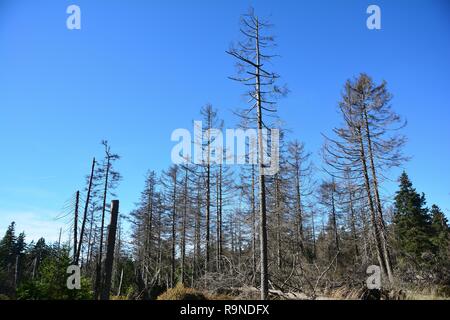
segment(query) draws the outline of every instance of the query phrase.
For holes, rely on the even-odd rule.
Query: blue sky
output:
[[[91,158],[103,154],[99,141],[108,138],[114,150],[123,157],[117,166],[124,178],[118,191],[122,214],[131,210],[143,186],[145,173],[149,169],[162,170],[170,164],[171,134],[175,128],[191,128],[191,121],[199,119],[198,110],[208,101],[218,108],[228,127],[234,127],[236,119],[230,111],[244,105],[241,86],[226,78],[234,73],[234,61],[224,53],[231,42],[239,39],[239,16],[252,5],[260,16],[268,16],[275,25],[273,31],[277,36],[279,57],[273,65],[292,91],[280,104],[280,115],[292,132],[291,136],[304,141],[311,152],[317,152],[323,142],[321,133],[329,133],[340,121],[336,108],[344,81],[364,71],[377,81],[386,80],[393,95],[393,108],[409,121],[404,133],[410,138],[404,152],[413,159],[404,166],[417,189],[426,193],[429,204],[436,203],[450,212],[450,150],[448,146],[450,134],[450,5],[446,0],[386,1],[375,0],[307,1],[218,1],[60,0],[50,1],[0,0],[0,143],[2,151],[0,161],[0,234],[11,221],[16,219],[19,231],[25,230],[29,240],[41,236],[55,241],[61,222],[52,220],[76,190],[83,187],[84,177],[89,171]],[[66,8],[71,4],[80,5],[82,15],[82,30],[66,29]],[[366,8],[371,4],[379,4],[382,14],[382,30],[368,30]],[[385,194],[394,192],[396,183],[385,183]],[[389,174],[395,181],[400,169]]]

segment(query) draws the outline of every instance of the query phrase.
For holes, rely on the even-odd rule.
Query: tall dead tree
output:
[[[237,65],[239,76],[231,78],[232,79],[245,84],[246,87],[251,89],[247,93],[250,99],[252,106],[241,115],[255,122],[258,130],[257,146],[259,177],[259,204],[260,242],[261,272],[261,299],[267,299],[268,295],[269,276],[267,246],[267,211],[266,200],[265,159],[267,152],[263,142],[263,128],[270,129],[266,124],[263,113],[276,113],[276,106],[273,97],[287,92],[275,85],[275,80],[280,77],[273,72],[268,71],[265,67],[265,63],[275,56],[266,53],[265,51],[273,46],[273,36],[264,35],[264,30],[272,25],[267,22],[262,20],[251,10],[248,14],[244,15],[241,20],[241,31],[243,38],[243,42],[238,42],[236,46],[232,46],[227,52],[237,60]]]
[[[347,196],[347,200],[345,204],[347,205],[347,210],[350,215],[349,220],[352,242],[353,240],[354,256],[354,262],[356,266],[359,255],[358,240],[356,224],[356,217],[357,219],[356,210],[356,202],[359,200],[360,196],[358,196],[360,190],[353,182],[351,176],[351,171],[349,167],[344,174],[345,181],[344,182],[345,190],[344,194]]]
[[[221,257],[223,248],[222,246],[223,242],[222,235],[222,164],[219,164],[218,172],[216,174],[216,244],[217,242],[216,249],[216,270],[220,272],[221,264]]]
[[[102,178],[104,182],[102,202],[102,212],[101,217],[100,236],[98,256],[97,258],[96,273],[95,288],[94,286],[95,295],[98,300],[102,291],[101,287],[103,282],[102,277],[103,273],[102,271],[102,267],[104,239],[104,227],[107,202],[107,198],[110,190],[115,188],[118,182],[121,178],[119,173],[114,170],[112,166],[114,161],[120,159],[120,156],[111,152],[111,148],[106,140],[100,142],[104,147],[105,156],[103,166],[99,168],[99,174]]]
[[[176,165],[172,165],[165,173],[164,171],[162,182],[166,192],[166,209],[170,212],[169,216],[170,222],[170,263],[169,286],[175,286],[176,274],[176,249],[178,218],[178,209],[177,211],[178,203],[178,175],[179,167]]]
[[[390,102],[392,96],[387,90],[387,85],[385,81],[380,85],[375,85],[370,77],[365,74],[361,74],[352,87],[352,91],[359,99],[358,105],[365,134],[368,155],[375,199],[375,203],[378,214],[378,222],[381,234],[384,256],[386,263],[386,268],[390,282],[393,282],[393,276],[389,249],[381,199],[379,189],[379,177],[377,170],[381,171],[385,168],[396,167],[407,159],[401,154],[401,150],[406,140],[404,136],[389,134],[405,126],[406,122],[402,122],[401,118],[391,109]]]
[[[385,82],[378,86],[373,83],[372,79],[365,74],[361,74],[357,79],[346,83],[342,100],[339,106],[345,121],[345,127],[333,130],[339,139],[335,140],[328,138],[325,146],[326,162],[342,177],[343,173],[350,168],[352,175],[356,172],[355,179],[362,180],[366,195],[378,259],[383,272],[392,284],[393,277],[386,231],[384,223],[382,204],[379,189],[379,179],[381,175],[377,173],[386,171],[390,168],[398,166],[407,159],[400,153],[405,141],[405,137],[394,133],[405,125],[397,114],[392,111],[390,104],[391,96],[387,90]]]
[[[328,223],[332,233],[334,251],[333,256],[340,252],[340,244],[338,230],[337,205],[337,196],[338,192],[336,183],[333,178],[331,181],[324,181],[320,186],[320,202],[325,208],[329,215]]]
[[[200,271],[201,251],[201,241],[202,219],[203,196],[202,198],[203,188],[202,177],[198,176],[195,181],[196,183],[196,195],[195,202],[196,200],[195,211],[194,234],[194,242],[193,247],[194,245],[193,264],[193,277],[195,278],[199,275]]]
[[[216,177],[216,270],[220,272],[222,268],[223,256],[224,252],[225,238],[223,230],[224,209],[230,202],[232,191],[234,191],[232,178],[233,172],[230,166],[223,165],[222,163],[217,164]],[[226,157],[226,151],[225,154]]]
[[[296,242],[299,249],[298,253],[305,254],[305,243],[304,226],[305,222],[304,205],[303,197],[312,193],[307,188],[306,180],[308,179],[311,174],[311,163],[309,162],[310,154],[305,151],[304,144],[296,140],[288,144],[288,169],[290,172],[290,177],[293,181],[294,195],[295,222],[296,228]]]
[[[276,264],[279,271],[282,267],[282,227],[283,229],[282,220],[282,212],[283,210],[282,205],[282,201],[281,178],[278,172],[274,177],[274,204],[274,208],[276,219],[276,226],[275,230],[276,236],[276,259],[277,263]]]
[[[205,205],[206,209],[205,242],[205,271],[210,271],[211,246],[211,209],[213,205],[212,193],[213,189],[213,180],[214,174],[213,170],[214,164],[211,157],[212,145],[214,142],[214,137],[211,130],[218,128],[217,110],[214,109],[211,104],[207,104],[199,111],[203,118],[203,127],[201,131],[202,136],[201,138],[202,164],[204,172],[204,180],[206,192],[206,201]]]
[[[74,220],[73,233],[74,231],[73,244],[73,260],[74,264],[77,264],[77,257],[76,259],[77,253],[77,248],[78,242],[77,238],[78,234],[78,215],[79,207],[80,193],[78,190],[76,193],[75,201]]]
[[[105,271],[104,282],[102,286],[101,300],[109,300],[111,288],[111,284],[113,267],[115,248],[116,237],[117,225],[119,210],[119,200],[113,200],[111,204],[111,220],[108,228],[108,232],[107,249],[105,263]]]
[[[255,178],[255,166],[253,163],[251,166],[251,195],[250,199],[251,203],[251,213],[252,247],[252,267],[253,275],[256,276],[257,272],[257,236],[258,232],[257,217],[256,205],[255,188],[256,183]]]
[[[324,153],[325,162],[331,169],[327,171],[335,178],[344,179],[349,167],[354,174],[355,172],[355,179],[362,181],[366,195],[367,206],[369,210],[373,236],[375,244],[377,257],[381,268],[384,274],[387,274],[386,264],[384,258],[383,249],[373,199],[373,195],[368,172],[366,149],[362,134],[361,124],[358,120],[358,113],[354,107],[357,103],[356,97],[352,92],[351,88],[348,83],[344,90],[342,101],[338,104],[345,123],[344,127],[332,129],[338,138],[334,139],[325,136]]]
[[[87,217],[89,208],[89,204],[91,196],[92,187],[93,183],[95,166],[95,158],[93,158],[91,169],[91,173],[90,173],[88,185],[86,198],[85,203],[81,228],[80,233],[80,238],[77,249],[76,254],[75,264],[78,264],[79,262],[80,255],[84,237],[85,229],[87,221]]]
[[[186,252],[187,240],[188,218],[188,214],[190,207],[189,189],[190,185],[189,183],[190,181],[190,169],[187,164],[182,166],[184,170],[183,193],[183,206],[182,204],[183,209],[182,213],[183,213],[181,224],[181,267],[180,274],[181,272],[180,279],[181,283],[185,284],[186,278]]]

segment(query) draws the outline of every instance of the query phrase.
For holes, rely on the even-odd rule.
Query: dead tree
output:
[[[241,115],[255,122],[258,130],[257,146],[259,177],[259,200],[260,246],[261,268],[261,299],[267,299],[268,295],[269,276],[268,265],[267,242],[267,223],[266,188],[264,159],[267,153],[263,143],[263,128],[269,129],[265,122],[263,112],[268,113],[276,113],[276,106],[273,97],[287,92],[275,85],[275,81],[279,76],[273,72],[269,72],[265,67],[264,63],[270,60],[273,56],[264,51],[273,45],[273,37],[262,34],[265,28],[272,26],[267,22],[262,20],[251,10],[249,14],[244,15],[241,20],[242,27],[241,32],[245,41],[238,43],[236,47],[232,47],[226,52],[237,60],[238,71],[240,75],[232,79],[245,84],[251,90],[247,93],[253,106],[241,114]]]
[[[406,123],[402,122],[400,117],[392,111],[390,104],[391,95],[387,90],[385,82],[378,86],[373,83],[371,78],[365,74],[361,74],[352,87],[352,92],[358,96],[358,111],[360,112],[362,125],[364,129],[371,174],[372,178],[372,183],[375,199],[375,205],[378,213],[377,220],[380,230],[387,273],[391,284],[393,281],[393,277],[390,254],[387,241],[387,234],[383,214],[383,210],[379,190],[379,176],[377,173],[377,169],[381,171],[385,168],[396,167],[407,159],[401,154],[401,150],[406,140],[404,136],[398,135],[390,135],[389,133],[403,127]],[[392,126],[398,126],[393,129]]]
[[[82,223],[80,233],[80,238],[77,249],[76,254],[75,264],[78,264],[80,256],[85,230],[86,223],[87,221],[87,217],[91,195],[92,188],[94,176],[95,164],[95,158],[93,158],[90,176],[88,186],[83,215]]]
[[[195,213],[194,238],[193,271],[193,277],[196,278],[200,273],[201,249],[201,241],[202,219],[202,209],[203,203],[202,190],[203,192],[202,186],[203,186],[201,177],[197,177],[196,182],[196,200]]]
[[[119,173],[114,170],[112,166],[114,161],[120,159],[119,155],[112,153],[107,141],[102,141],[102,145],[104,146],[105,155],[104,164],[103,168],[99,168],[99,175],[103,178],[104,182],[102,204],[102,210],[100,232],[99,250],[98,255],[96,268],[95,293],[96,298],[99,298],[102,291],[101,286],[103,282],[102,279],[103,272],[102,271],[103,249],[104,226],[106,210],[107,197],[110,190],[111,189],[115,188],[118,182],[121,178]]]
[[[169,212],[170,226],[170,270],[169,287],[175,287],[176,269],[176,236],[177,232],[178,220],[178,209],[177,211],[178,203],[178,175],[179,167],[176,165],[172,165],[163,175],[162,184],[164,187],[166,194],[166,207]]]
[[[181,283],[185,284],[186,264],[186,252],[187,224],[189,204],[189,167],[186,165],[183,166],[184,171],[183,194],[183,209],[181,237],[181,277],[180,279]]]
[[[74,216],[74,223],[73,230],[74,234],[73,241],[73,263],[76,264],[77,264],[77,257],[76,259],[77,253],[77,248],[78,242],[77,238],[78,228],[78,219],[79,203],[80,193],[78,190],[76,193]]]
[[[330,226],[332,233],[334,252],[336,253],[340,251],[340,244],[338,230],[337,205],[337,194],[338,194],[336,182],[335,183],[334,179],[330,181],[324,181],[320,186],[320,202],[325,208],[329,213],[329,217],[328,222]]]
[[[204,172],[204,182],[206,191],[205,204],[206,209],[205,242],[205,271],[210,271],[211,246],[211,209],[213,205],[212,195],[214,174],[213,170],[214,164],[211,158],[212,144],[215,141],[211,131],[218,128],[217,110],[214,109],[211,104],[207,104],[199,111],[203,118],[203,122],[204,126],[201,131],[202,137],[200,136],[202,156],[202,165]]]
[[[345,121],[345,127],[334,130],[339,140],[328,139],[325,145],[326,162],[340,175],[350,168],[352,174],[357,172],[356,179],[362,179],[366,194],[372,228],[379,262],[384,274],[388,276],[389,282],[393,281],[392,269],[379,189],[379,179],[381,175],[377,173],[399,165],[407,159],[400,153],[405,141],[405,137],[392,133],[404,126],[399,116],[392,111],[389,103],[391,98],[386,88],[386,83],[376,86],[368,75],[362,74],[354,81],[347,81],[342,100],[339,106]],[[394,124],[399,126],[393,128]]]
[[[113,200],[111,204],[111,219],[108,230],[107,250],[106,254],[105,265],[105,271],[104,282],[102,286],[101,300],[109,300],[111,288],[112,273],[113,267],[115,248],[116,237],[117,225],[119,210],[119,200]]]
[[[290,173],[290,177],[294,182],[294,208],[295,210],[296,240],[299,250],[303,255],[305,252],[305,243],[304,226],[305,222],[304,211],[304,204],[303,197],[311,194],[312,192],[307,189],[305,180],[307,180],[311,174],[311,164],[309,159],[311,154],[306,152],[305,149],[304,144],[296,140],[288,144],[288,158],[287,162]]]

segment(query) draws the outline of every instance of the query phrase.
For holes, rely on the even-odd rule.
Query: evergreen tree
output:
[[[17,239],[15,232],[15,222],[12,222],[8,227],[6,232],[4,236],[0,242],[0,295],[13,296],[14,292],[14,273],[15,251],[15,247]]]
[[[428,210],[425,206],[426,202],[424,193],[419,194],[413,186],[406,172],[403,172],[399,179],[400,185],[400,190],[396,193],[394,218],[395,230],[401,257],[407,257],[412,258],[417,262],[422,262],[424,253],[434,251],[434,246],[430,239],[432,234],[431,219]]]
[[[69,255],[69,248],[65,247],[61,248],[52,248],[51,255],[44,259],[40,268],[39,276],[32,280],[23,282],[17,289],[17,299],[22,300],[80,300],[92,299],[92,294],[90,287],[89,280],[83,276],[81,279],[81,290],[71,290],[67,288],[67,268],[72,262],[72,261]]]
[[[449,266],[450,254],[450,229],[448,225],[448,221],[444,214],[441,210],[437,205],[433,205],[430,212],[432,219],[432,228],[433,236],[431,240],[434,245],[437,249],[437,254],[440,261],[445,263]]]
[[[15,222],[12,222],[8,227],[6,232],[3,238],[0,242],[0,267],[6,270],[10,270],[14,264],[15,260],[16,246],[17,238],[15,234]]]

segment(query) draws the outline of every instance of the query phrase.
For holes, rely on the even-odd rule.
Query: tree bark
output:
[[[103,243],[104,229],[104,225],[106,209],[106,205],[108,188],[108,184],[110,165],[110,159],[107,155],[107,160],[105,178],[103,197],[102,212],[101,224],[100,231],[100,236],[99,251],[97,261],[96,271],[95,294],[96,298],[99,298],[102,291],[102,285],[103,281],[102,277]]]
[[[186,165],[185,170],[184,191],[184,202],[183,207],[184,207],[183,211],[182,230],[181,251],[181,283],[185,284],[185,271],[186,249],[186,231],[187,219],[188,197],[188,169]]]
[[[105,262],[105,274],[104,281],[102,287],[101,300],[109,300],[111,287],[112,273],[114,259],[116,236],[117,226],[119,207],[119,200],[113,200],[111,204],[111,219],[108,232],[107,247],[106,257]]]
[[[261,300],[266,300],[268,296],[269,287],[268,289],[269,280],[268,267],[267,244],[266,206],[265,174],[264,173],[264,157],[265,149],[264,151],[262,128],[263,130],[262,109],[261,84],[260,67],[261,69],[260,55],[259,23],[259,22],[257,16],[255,25],[256,29],[255,49],[256,53],[256,64],[257,66],[255,71],[256,77],[256,84],[255,89],[257,105],[257,119],[258,135],[259,179],[260,224],[260,245],[261,267],[261,281],[260,285],[261,291]]]
[[[176,247],[176,218],[177,220],[176,213],[176,206],[177,184],[177,177],[176,173],[174,173],[173,180],[173,192],[172,199],[173,203],[172,206],[172,238],[171,267],[171,287],[174,287],[175,283],[175,269]]]
[[[364,104],[363,113],[365,128],[366,136],[368,147],[368,154],[370,162],[370,166],[372,175],[372,181],[375,197],[375,202],[378,213],[378,218],[377,222],[379,225],[379,231],[380,231],[383,250],[383,256],[385,261],[388,278],[390,283],[394,282],[389,251],[387,244],[387,239],[384,220],[383,215],[383,211],[382,207],[379,193],[378,182],[374,160],[373,152],[372,147],[372,142],[367,111]]]
[[[73,233],[74,231],[73,246],[73,260],[74,264],[77,264],[77,249],[78,241],[77,237],[78,227],[78,221],[79,201],[80,193],[78,190],[76,193],[75,205],[74,218],[74,226]]]
[[[374,206],[373,201],[372,194],[368,172],[364,144],[361,133],[361,127],[356,127],[357,137],[359,141],[360,149],[360,159],[362,164],[364,180],[370,215],[377,252],[377,255],[380,266],[384,274],[387,274],[387,271],[384,258],[383,257],[383,252],[377,220]]]

